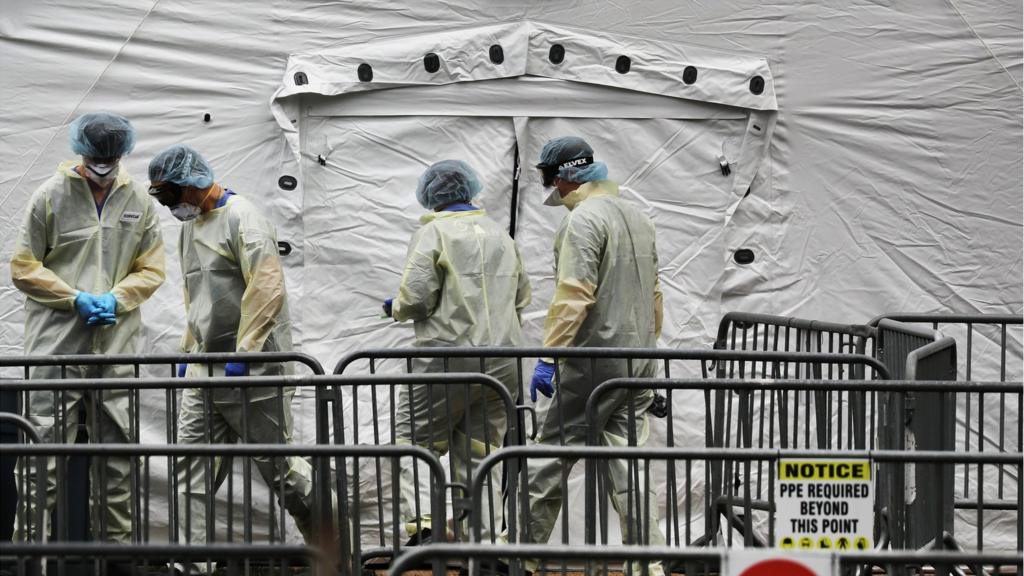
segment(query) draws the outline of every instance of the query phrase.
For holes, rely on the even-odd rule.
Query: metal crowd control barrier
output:
[[[40,376],[39,371],[44,370],[43,378],[67,378],[70,370],[74,376],[105,377],[116,376],[143,378],[142,366],[168,365],[168,375],[174,377],[178,364],[222,363],[234,361],[244,361],[266,363],[296,363],[307,367],[313,374],[324,374],[322,366],[311,356],[295,352],[242,354],[232,353],[132,355],[87,355],[19,356],[0,356],[0,382],[10,377],[27,379]],[[77,489],[70,495],[79,506],[71,509],[69,534],[80,539],[86,539],[90,530],[88,512],[85,508],[90,490],[89,463],[86,457],[74,457],[67,464],[66,476]],[[76,434],[78,441],[85,441],[89,432],[84,426],[89,414],[96,414],[97,399],[91,396],[78,403],[74,416],[80,424]],[[141,403],[137,393],[129,392],[127,400],[129,415],[129,441],[137,441],[141,429],[139,418]],[[23,414],[29,400],[12,391],[0,390],[0,408]],[[3,484],[14,485],[13,464],[3,457],[5,467],[0,471],[5,477],[0,479]],[[55,415],[65,421],[67,416],[67,403],[78,396],[72,393],[70,397],[58,398],[61,408]],[[13,525],[14,510],[4,506],[0,521],[5,526]],[[175,419],[170,418],[168,436],[173,438]],[[175,406],[175,398],[166,398],[166,406]]]
[[[483,418],[487,414],[474,414],[467,408],[459,418],[451,418],[450,403],[462,397],[468,406],[471,388],[479,387],[492,393],[508,425],[510,437],[518,437],[515,401],[501,382],[485,373],[453,373],[384,374],[357,376],[330,376],[317,379],[323,386],[318,402],[318,437],[329,438],[333,433],[333,442],[343,444],[358,444],[363,441],[358,426],[360,416],[359,401],[352,401],[351,437],[346,435],[347,422],[345,417],[343,389],[348,389],[354,399],[361,388],[368,388],[376,408],[378,387],[388,387],[391,404],[390,419],[396,422],[396,392],[405,387],[425,386],[429,389],[441,388],[445,399],[443,415],[430,410],[418,417],[414,402],[410,404],[407,421],[425,420],[429,439],[445,441],[453,450],[460,449],[471,454],[470,436],[466,436],[461,446],[453,445],[461,439],[453,438],[451,426],[444,430],[434,429],[434,419],[444,416],[449,425],[453,421],[467,427],[478,418]],[[405,518],[400,517],[400,472],[396,461],[391,465],[391,530],[385,524],[385,501],[387,492],[383,486],[381,462],[376,460],[372,472],[374,486],[363,489],[360,469],[336,471],[340,475],[351,475],[349,482],[360,489],[356,490],[351,517],[358,523],[362,518],[361,499],[370,500],[371,517],[377,518],[377,524],[366,533],[357,533],[353,538],[353,555],[365,561],[399,555],[402,550],[401,527],[407,522],[415,526],[417,534],[426,526],[419,506],[420,494],[419,470],[414,466],[409,469],[414,489],[411,503]],[[469,468],[462,473],[452,465],[450,480],[440,492],[443,500],[448,489],[452,490],[455,521],[466,514],[467,498],[465,492],[473,473]],[[378,412],[372,413],[373,433],[369,441],[374,445],[385,443],[401,443],[393,425],[388,436],[383,436],[378,426]],[[492,526],[500,530],[500,502],[494,502],[498,509],[488,507]],[[438,515],[430,517],[432,534],[444,534],[446,525],[443,521],[438,525]],[[362,538],[365,534],[375,540],[376,548],[362,552]],[[454,522],[455,539],[462,539],[461,522]],[[500,444],[501,438],[485,439],[487,455],[491,439]],[[434,451],[437,447],[433,442],[420,442]],[[349,510],[340,509],[342,516],[349,516]],[[416,437],[416,428],[412,425],[412,436]],[[500,486],[491,486],[495,490],[500,490]]]
[[[731,506],[742,509],[735,514],[734,525],[740,526],[747,546],[758,545],[772,547],[776,545],[774,515],[766,516],[767,534],[759,543],[754,538],[755,511],[760,508],[770,511],[775,509],[776,475],[773,471],[781,458],[811,459],[816,458],[869,459],[876,469],[918,463],[937,467],[944,464],[971,462],[980,467],[1001,465],[1017,468],[1017,484],[1016,525],[1020,530],[1022,482],[1019,477],[1022,453],[999,453],[967,454],[946,452],[795,450],[734,449],[627,448],[536,446],[516,446],[503,449],[487,457],[477,469],[471,491],[475,510],[483,496],[483,481],[491,468],[504,461],[515,459],[522,460],[522,469],[528,469],[532,459],[558,459],[571,462],[580,459],[603,461],[617,460],[628,463],[631,470],[627,492],[629,507],[618,512],[625,515],[624,524],[627,528],[624,538],[627,544],[650,544],[651,528],[658,520],[641,511],[657,510],[648,499],[652,462],[659,461],[670,467],[683,465],[688,480],[694,462],[723,461],[744,469],[743,482],[728,492]],[[588,544],[596,544],[599,522],[590,522],[589,517],[605,521],[606,503],[598,501],[599,477],[586,483],[587,520],[584,527]],[[508,538],[510,544],[532,541],[529,531],[518,528],[521,522],[530,520],[532,511],[528,508],[518,512],[516,499],[510,499]],[[764,492],[767,500],[754,488],[752,468],[758,462],[770,470]],[[481,524],[477,516],[471,516],[471,526],[475,543],[481,541]],[[934,546],[939,548],[948,536],[940,528],[933,536]],[[694,494],[690,485],[686,487],[683,508],[689,510]],[[633,469],[645,471],[643,487],[635,483]],[[396,568],[408,565],[414,555],[407,555]],[[603,529],[601,544],[608,544]],[[569,473],[563,466],[563,475]],[[594,470],[588,467],[588,476]]]
[[[223,572],[230,576],[252,573],[253,563],[262,561],[272,573],[291,574],[298,568],[310,568],[313,576],[325,576],[332,573],[330,562],[324,554],[314,547],[293,545],[223,544],[195,545],[150,544],[126,546],[115,544],[85,543],[42,544],[2,543],[0,547],[0,566],[8,565],[11,576],[34,576],[41,573],[42,564],[56,564],[47,573],[77,573],[77,569],[96,574],[143,574],[176,576],[174,564],[183,561],[203,561],[209,558],[225,559],[227,566]]]
[[[575,566],[585,568],[576,573],[591,574],[614,563],[627,563],[631,560],[656,561],[694,566],[696,570],[686,572],[687,576],[707,576],[721,574],[730,556],[730,551],[665,547],[631,546],[611,547],[601,546],[485,545],[475,544],[442,544],[424,547],[408,554],[395,564],[389,573],[392,576],[401,576],[418,565],[430,561],[459,561],[469,564],[469,576],[478,576],[482,561],[501,562],[512,560],[514,569],[508,573],[513,576],[520,576],[523,572],[518,567],[521,560],[536,558],[566,564],[573,560]],[[865,552],[832,554],[831,558],[840,573],[845,574],[864,566],[886,570],[888,574],[932,574],[962,568],[972,569],[974,575],[1005,574],[1020,573],[1023,556],[1020,552],[962,552],[925,551],[921,552]],[[627,567],[623,573],[629,576],[638,574]],[[956,573],[964,574],[962,569]]]
[[[675,391],[720,391],[745,397],[749,406],[738,408],[735,420],[731,412],[706,414],[705,419],[724,431],[725,444],[712,445],[713,434],[707,436],[708,448],[767,448],[821,450],[854,449],[850,430],[856,427],[849,420],[853,415],[847,399],[857,393],[872,399],[866,414],[869,420],[861,426],[875,431],[882,394],[906,396],[929,394],[951,402],[954,394],[974,395],[997,394],[1020,398],[1024,392],[1021,382],[873,381],[807,381],[785,380],[769,381],[747,380],[614,379],[602,383],[592,392],[587,404],[587,422],[592,431],[601,399],[613,391],[664,390],[669,397]],[[707,544],[721,526],[720,517],[727,520],[726,527],[741,528],[733,511],[734,495],[730,496],[730,487],[746,481],[755,481],[754,494],[761,494],[772,472],[761,465],[753,471],[755,477],[744,479],[739,470],[713,460],[704,472],[705,486],[711,487],[705,503],[705,535],[693,541],[687,532],[685,540],[680,539],[690,524],[689,515],[680,529],[679,480],[672,468],[668,468],[665,508],[668,513],[666,539],[677,546]],[[916,504],[918,508],[932,511],[957,509],[975,512],[977,548],[985,549],[984,528],[988,523],[988,513],[1018,510],[1018,501],[1002,497],[1016,490],[1003,479],[1012,477],[1004,465],[993,466],[1000,480],[999,497],[989,502],[980,488],[973,492],[959,491],[955,494],[949,465],[917,464],[914,492],[921,495]],[[901,499],[892,500],[880,493],[875,501],[879,532],[896,536],[892,544],[897,548],[919,547],[931,542],[939,522],[922,522],[912,527],[907,527],[906,503]],[[839,425],[828,430],[827,442],[817,444],[821,437],[806,429],[800,434],[798,417],[794,420],[791,436],[778,433],[789,428],[780,408],[783,402],[772,400],[783,396],[812,395],[830,400],[826,410]],[[903,537],[909,529],[918,531],[923,542],[913,546]],[[740,530],[745,542],[764,543],[765,538],[756,534],[749,535]],[[941,524],[942,530],[951,536],[955,533],[951,522]],[[727,482],[715,483],[711,477],[716,470]],[[935,482],[937,467],[943,470],[942,482]],[[943,486],[946,492],[941,495],[928,487]],[[990,451],[964,451],[978,453],[1000,453],[990,447]],[[902,472],[904,467],[890,467],[889,472]],[[688,477],[683,493],[689,492],[691,482]],[[847,415],[847,427],[842,426],[844,411]],[[1022,545],[1018,524],[1017,547]],[[590,444],[597,445],[597,437],[591,435]],[[767,512],[764,505],[754,508]],[[757,397],[759,408],[753,405]]]
[[[240,407],[248,405],[251,391],[274,389],[278,400],[275,404],[277,422],[285,422],[285,410],[292,410],[282,401],[286,387],[319,385],[312,377],[218,377],[214,378],[163,378],[23,380],[0,381],[0,390],[18,393],[45,392],[60,396],[70,392],[86,392],[95,400],[102,401],[103,391],[116,390],[126,391],[135,396],[146,390],[164,390],[168,399],[167,410],[167,443],[176,443],[175,415],[178,407],[176,390],[196,388],[209,391],[226,390],[238,390],[241,395]],[[55,504],[54,537],[63,540],[72,539],[68,527],[74,505],[89,508],[90,502],[96,512],[106,509],[106,490],[93,490],[99,496],[98,500],[89,497],[89,491],[82,500],[58,498]],[[169,459],[167,463],[168,476],[167,481],[168,505],[171,510],[177,510],[178,496],[174,483],[180,472],[177,461]],[[252,462],[245,460],[242,467],[243,481],[243,498],[242,509],[247,512],[252,509],[251,480],[253,475]],[[57,458],[52,465],[55,474],[75,491],[78,482],[87,482],[87,479],[68,478],[68,466],[64,458]],[[129,484],[131,494],[139,494],[142,474],[138,461],[129,461]],[[203,404],[206,441],[210,440],[213,405],[208,396]],[[226,478],[229,508],[235,503],[234,475],[228,474]],[[137,499],[133,504],[131,534],[140,535],[137,524],[140,517]],[[244,442],[250,437],[246,413],[242,411],[240,440]],[[283,538],[283,510],[279,510],[280,530],[273,524],[270,536],[273,541],[279,533]],[[105,525],[95,526],[94,538],[105,539]],[[178,539],[178,525],[172,522],[169,526],[171,539]],[[23,474],[18,493],[25,493],[27,488],[27,474]],[[99,467],[98,479],[101,483],[106,484],[105,468]],[[207,478],[212,477],[212,464],[207,460],[205,474]],[[269,504],[272,515],[275,510],[275,501],[271,498]],[[88,461],[87,453],[82,453],[79,459]],[[44,470],[36,470],[37,475],[48,473]],[[270,430],[261,430],[260,434],[268,434]],[[5,449],[5,456],[12,452]]]
[[[141,459],[141,469],[151,471],[150,460],[156,457],[180,458],[187,461],[196,458],[216,458],[228,456],[271,458],[275,459],[300,456],[324,459],[333,459],[339,472],[327,491],[329,499],[336,494],[339,504],[347,502],[351,495],[358,504],[358,486],[349,486],[341,473],[351,460],[358,466],[358,460],[372,458],[412,458],[429,466],[431,489],[430,514],[443,524],[446,520],[444,501],[444,470],[437,458],[426,449],[413,446],[366,446],[251,444],[146,445],[128,444],[80,445],[65,444],[12,445],[5,450],[17,456],[64,456],[76,454],[88,454],[96,458],[125,457]],[[338,516],[329,516],[331,523],[338,526],[338,532],[328,528],[315,530],[311,537],[342,566],[347,573],[360,574],[361,561],[357,553],[358,547],[352,553],[344,527],[351,520],[342,505]],[[154,505],[148,498],[150,485],[148,475],[143,477],[140,493],[139,522],[143,527],[141,542],[149,543],[149,515]],[[330,500],[320,501],[321,490],[314,488],[308,493],[313,502],[308,505],[315,511],[332,511]],[[56,555],[73,545],[59,541],[48,544]],[[139,548],[135,545],[122,544],[122,549],[129,558]],[[284,494],[286,479],[282,475],[277,490]],[[251,523],[252,513],[247,509],[243,511],[246,523]],[[232,543],[230,519],[226,538]],[[216,530],[207,534],[216,537]],[[209,511],[209,517],[214,517],[213,511]],[[280,519],[283,528],[283,515]]]

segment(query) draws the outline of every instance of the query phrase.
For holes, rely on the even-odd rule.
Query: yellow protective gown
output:
[[[74,171],[77,161],[68,161],[59,166],[56,173],[36,190],[29,201],[22,231],[11,261],[12,284],[26,295],[25,352],[30,355],[89,354],[136,354],[141,325],[140,305],[164,282],[164,250],[158,215],[144,187],[134,182],[122,165],[99,213],[87,180]],[[80,407],[86,408],[89,438],[94,442],[138,442],[137,432],[130,431],[129,394],[125,390],[104,392],[30,393],[27,415],[47,442],[75,442]],[[130,458],[94,458],[94,487],[100,487],[98,468],[105,467],[106,491],[96,489],[101,498],[92,508],[101,511],[91,525],[101,539],[124,542],[130,539]],[[115,325],[90,327],[75,311],[74,302],[78,290],[99,294],[111,291],[117,300]],[[132,366],[67,366],[66,377],[132,377]],[[56,490],[55,459],[50,458],[47,488],[47,507],[52,507]],[[31,378],[61,378],[61,367],[36,367],[31,370]],[[62,404],[67,415],[57,431],[55,418]],[[27,476],[29,494],[35,494],[33,473]],[[95,395],[97,413],[93,414],[90,395]],[[18,536],[31,539],[33,530]]]
[[[184,282],[187,323],[181,350],[185,352],[261,352],[291,351],[292,345],[284,276],[274,227],[250,201],[234,194],[223,205],[183,224],[178,245]],[[292,428],[291,403],[294,387],[249,389],[245,396],[240,389],[184,390],[178,420],[178,443],[229,443],[239,440],[249,443],[290,443]],[[211,488],[214,494],[230,468],[226,459],[217,459],[212,463],[197,459],[178,461],[179,503],[179,525],[187,542],[206,542],[209,528],[214,535],[222,533],[206,518],[207,490],[206,474],[212,474]],[[311,521],[311,465],[305,458],[289,457],[283,461],[256,457],[252,458],[266,483],[276,489],[284,479],[283,503],[304,535],[308,535]],[[249,364],[250,375],[273,376],[292,372],[286,364]],[[202,377],[208,373],[205,365],[189,365],[187,377]],[[224,376],[224,365],[214,366],[215,375]],[[248,430],[242,430],[243,410]]]
[[[393,318],[398,321],[413,320],[417,346],[521,346],[521,311],[530,303],[531,291],[518,249],[506,230],[488,217],[483,209],[457,212],[437,212],[424,215],[409,247],[398,297],[393,304]],[[466,483],[479,460],[501,445],[507,426],[504,406],[496,393],[481,386],[439,386],[416,385],[400,388],[397,423],[397,441],[427,447],[440,455],[450,451],[453,481]],[[426,513],[428,489],[420,489],[415,485],[410,465],[402,467],[400,516],[409,519],[421,518],[423,527],[430,527]],[[517,398],[517,371],[514,359],[488,359],[482,370],[504,384],[513,398]],[[499,532],[503,517],[500,495],[500,473],[491,478],[490,499],[485,517],[485,535]],[[438,358],[419,370],[430,372],[481,372],[479,359],[451,359],[447,366]],[[412,521],[406,529],[415,533],[418,524]],[[417,495],[422,496],[420,509],[416,510]]]
[[[585,183],[561,200],[570,211],[559,226],[554,245],[556,287],[544,328],[544,347],[656,347],[662,321],[662,295],[658,279],[655,228],[650,219],[638,209],[619,197],[617,184],[607,179]],[[624,359],[570,360],[559,361],[557,391],[540,426],[537,441],[542,444],[575,445],[586,444],[585,407],[592,388],[613,377],[655,377],[656,362],[632,360],[632,374]],[[646,412],[654,396],[650,390],[630,397],[627,392],[606,394],[599,405],[597,427],[603,444],[612,446],[643,445],[649,434]],[[530,511],[529,518],[530,536],[536,542],[547,542],[562,505],[562,471],[572,469],[573,461],[531,461],[529,468]],[[625,543],[664,544],[664,539],[658,526],[656,494],[649,493],[651,506],[643,519],[633,506],[633,519],[628,518],[628,492],[644,489],[644,474],[641,465],[639,488],[631,482],[626,463],[608,462],[612,502],[619,515]],[[651,574],[662,574],[660,565],[651,567]],[[642,525],[650,525],[646,534],[639,534]]]

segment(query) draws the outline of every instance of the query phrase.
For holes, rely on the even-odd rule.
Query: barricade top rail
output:
[[[729,325],[746,323],[755,324],[762,324],[806,330],[837,333],[866,338],[874,337],[874,327],[860,324],[845,324],[814,320],[796,317],[787,317],[756,313],[734,311],[726,313],[719,322],[718,340],[723,342],[728,335]],[[742,329],[744,326],[736,326]]]
[[[289,456],[308,456],[354,458],[388,458],[411,457],[425,461],[439,478],[445,478],[445,471],[437,457],[428,449],[412,445],[347,445],[325,444],[134,444],[3,444],[2,453],[15,456],[28,455],[62,456],[69,455],[126,456],[266,456],[270,457]]]
[[[0,542],[0,557],[16,556],[21,557],[45,557],[49,556],[78,557],[102,556],[108,558],[136,558],[145,557],[202,558],[215,557],[224,558],[271,557],[277,558],[307,556],[319,562],[326,562],[326,555],[315,546],[288,544],[232,544],[228,543],[210,544],[147,544],[134,543],[130,545],[110,543],[62,542],[58,545],[43,543]]]
[[[286,387],[314,386],[324,388],[339,386],[360,386],[418,384],[481,384],[504,390],[500,382],[491,376],[479,373],[448,372],[449,373],[435,373],[342,375],[241,376],[237,377],[159,378],[138,379],[134,378],[64,379],[29,379],[0,381],[0,390],[29,391],[38,391],[130,389],[205,388],[209,389]]]
[[[130,354],[94,354],[18,356],[0,356],[0,368],[13,367],[61,366],[74,365],[138,365],[223,363],[237,361],[268,363],[297,362],[309,367],[315,374],[321,375],[325,373],[321,364],[312,356],[301,352],[266,352],[236,353],[201,353],[187,354],[183,353],[134,355]]]
[[[937,313],[933,314],[925,313],[886,313],[875,317],[868,322],[868,326],[876,326],[884,319],[888,319],[903,322],[918,323],[922,322],[935,323],[992,324],[1002,324],[1013,325],[1024,324],[1024,316],[1017,314],[957,314]]]
[[[347,354],[337,362],[334,373],[341,374],[355,360],[370,359],[449,358],[569,358],[691,360],[771,361],[797,363],[846,364],[861,364],[871,368],[883,379],[889,377],[888,371],[880,361],[865,355],[811,352],[789,352],[695,349],[638,348],[601,348],[487,347],[411,347],[407,348],[374,348],[360,350]]]
[[[633,389],[712,390],[792,391],[895,392],[959,392],[1024,394],[1024,381],[942,381],[920,380],[840,380],[746,379],[719,378],[714,380],[665,378],[614,378],[601,383],[592,392],[590,398],[595,398],[609,388]]]
[[[400,575],[433,559],[457,558],[490,559],[527,559],[541,557],[547,560],[676,560],[700,562],[721,562],[731,552],[721,549],[699,548],[683,548],[660,546],[606,546],[518,544],[514,545],[446,544],[433,544],[409,551],[396,560],[388,574],[395,576]],[[978,552],[962,552],[924,550],[920,551],[899,551],[832,553],[830,557],[834,559],[842,566],[926,563],[949,564],[1019,565],[1024,557],[1020,551]]]

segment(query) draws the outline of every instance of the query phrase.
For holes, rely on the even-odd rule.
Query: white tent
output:
[[[239,3],[222,0],[82,3],[4,0],[0,13],[0,304],[0,354],[21,354],[23,297],[10,285],[7,267],[28,196],[69,154],[65,126],[82,112],[107,109],[129,116],[139,130],[139,143],[126,165],[141,180],[151,154],[172,143],[189,142],[211,159],[220,182],[261,204],[293,251],[285,257],[297,343],[327,366],[354,348],[411,343],[411,330],[378,319],[379,302],[397,289],[401,258],[420,212],[411,193],[424,166],[447,157],[468,160],[486,179],[481,203],[515,231],[534,285],[534,301],[527,313],[527,343],[536,345],[551,287],[550,241],[562,210],[546,208],[533,164],[545,139],[568,132],[587,137],[629,199],[643,206],[656,223],[667,309],[662,347],[707,347],[723,312],[741,310],[852,323],[889,311],[1021,313],[1022,309],[1022,47],[1020,2],[859,1],[838,3],[682,2],[328,2]],[[176,222],[162,212],[169,270],[167,283],[144,308],[146,351],[174,352],[183,327]],[[310,441],[313,429],[300,426],[296,438]],[[741,249],[754,261],[737,263]],[[720,156],[731,165],[724,176]]]

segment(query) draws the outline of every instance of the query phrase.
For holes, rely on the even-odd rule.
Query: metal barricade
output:
[[[731,552],[722,550],[627,546],[617,547],[576,545],[572,546],[445,544],[425,547],[409,554],[396,564],[388,574],[392,576],[401,576],[420,564],[430,561],[459,562],[469,565],[469,576],[479,576],[481,564],[510,561],[516,565],[524,559],[541,558],[552,563],[572,564],[577,570],[568,574],[592,574],[611,565],[628,564],[629,560],[660,561],[664,563],[686,564],[697,569],[685,572],[689,576],[705,576],[721,574],[730,557]],[[833,554],[831,558],[841,574],[847,574],[866,566],[870,569],[876,567],[890,574],[921,575],[949,571],[964,575],[970,569],[974,575],[1007,574],[1020,573],[1023,556],[1020,552],[960,552],[927,551],[923,552],[880,552]],[[622,574],[632,576],[639,575],[627,567]],[[513,576],[522,575],[521,569],[508,572]]]
[[[222,572],[229,576],[253,573],[257,566],[264,569],[265,574],[293,574],[296,569],[315,576],[325,576],[334,572],[327,556],[314,547],[295,545],[221,544],[204,545],[138,544],[130,546],[94,543],[32,544],[5,544],[0,544],[0,566],[8,566],[7,572],[13,576],[33,576],[40,574],[43,566],[48,568],[47,573],[77,573],[122,575],[139,574],[176,576],[175,565],[185,561],[196,563],[212,558],[222,559],[226,565]]]
[[[905,397],[930,395],[949,399],[955,394],[970,396],[993,394],[1022,397],[1022,383],[921,381],[832,381],[740,380],[617,379],[604,382],[593,391],[588,401],[587,422],[595,422],[596,408],[602,398],[615,391],[662,390],[669,396],[678,391],[694,390],[760,398],[758,410],[736,412],[742,416],[734,420],[729,412],[724,418],[709,411],[704,419],[724,422],[726,440],[735,437],[735,443],[715,446],[708,435],[708,448],[758,448],[845,450],[854,449],[852,438],[852,409],[846,399],[856,394],[876,399],[868,407],[864,428],[876,431],[882,393]],[[954,533],[951,517],[954,508],[974,512],[977,548],[982,549],[992,541],[985,541],[984,529],[999,512],[1018,510],[1019,502],[1006,496],[988,500],[983,490],[954,490],[949,464],[915,464],[913,493],[917,495],[914,514],[907,513],[908,503],[892,497],[907,493],[881,490],[876,494],[876,516],[879,520],[878,532],[886,534],[898,548],[915,548],[931,542],[939,528],[951,538]],[[666,539],[676,545],[707,545],[722,527],[740,528],[732,508],[735,504],[727,495],[730,489],[745,482],[754,482],[754,494],[762,494],[772,472],[764,466],[755,467],[752,478],[742,476],[746,471],[712,460],[704,470],[688,471],[683,493],[687,492],[694,476],[703,477],[707,499],[704,503],[704,536],[693,540],[685,531],[690,525],[690,509],[679,510],[680,479],[670,467],[666,480]],[[828,442],[816,445],[814,440],[821,438],[811,430],[785,437],[777,432],[788,427],[780,402],[765,402],[765,397],[813,395],[831,399],[824,411],[840,422],[846,413],[847,425],[828,429]],[[904,472],[905,467],[891,465],[879,477],[879,484],[892,481],[892,475]],[[940,511],[950,517],[950,522],[939,525],[919,510],[930,510],[929,515]],[[993,464],[989,469],[1000,478],[1014,478],[1008,467]],[[745,543],[764,544],[764,536],[750,535],[740,530]],[[907,532],[921,535],[925,542],[912,547],[906,537]],[[1012,496],[1018,488],[1006,483],[1001,494]],[[756,428],[759,432],[756,437],[747,436],[743,431]],[[712,478],[717,470],[726,482],[715,482]],[[991,447],[971,452],[1001,453]],[[1015,545],[1022,546],[1019,523]],[[754,509],[766,514],[764,502]],[[939,469],[943,471],[942,482],[937,482]],[[913,518],[917,524],[908,525]]]
[[[438,459],[426,449],[413,446],[366,446],[242,444],[152,445],[121,444],[77,445],[69,444],[10,445],[6,450],[16,456],[38,456],[53,457],[85,453],[98,460],[114,457],[138,459],[140,468],[144,471],[139,493],[138,524],[142,526],[139,542],[149,543],[150,514],[161,509],[164,503],[150,499],[152,484],[149,477],[154,459],[165,457],[186,461],[230,457],[270,460],[275,467],[285,468],[283,461],[288,458],[302,457],[331,460],[339,472],[351,466],[357,468],[360,460],[381,458],[392,459],[411,458],[426,465],[429,471],[430,495],[430,514],[443,524],[447,521],[444,505],[444,470]],[[336,498],[339,504],[350,501],[358,502],[358,487],[345,483],[345,475],[338,473],[327,485],[328,500],[322,500],[320,486],[312,486],[305,495],[307,508],[329,514],[329,524],[322,524],[306,537],[318,544],[336,563],[340,563],[348,573],[358,574],[362,567],[357,548],[346,541],[346,525],[353,519],[346,515],[344,506],[339,507],[339,514],[334,517],[330,499]],[[240,511],[247,528],[242,541],[250,543],[256,511],[246,508]],[[218,531],[216,520],[206,520],[207,537],[201,544],[216,543]],[[278,475],[277,492],[288,499],[288,483],[294,479]],[[281,515],[266,514],[266,521],[284,526],[283,511]],[[49,544],[55,553],[59,553],[69,543],[57,541]],[[224,535],[229,543],[233,543],[230,515]],[[120,544],[130,557],[138,542]],[[193,510],[186,507],[184,520],[187,534]],[[207,519],[216,515],[207,508]],[[58,484],[58,492],[67,488]],[[189,495],[187,486],[184,497]]]
[[[692,478],[688,472],[699,462],[722,461],[743,470],[739,486],[728,486],[725,496],[734,510],[730,521],[744,536],[746,546],[776,547],[774,514],[768,513],[762,521],[754,517],[759,507],[771,513],[775,508],[777,475],[770,472],[762,493],[756,490],[753,469],[758,464],[774,471],[780,459],[868,459],[877,470],[910,464],[927,464],[933,466],[969,462],[982,467],[1008,466],[1020,470],[1022,453],[1002,454],[996,453],[972,454],[914,451],[833,451],[734,449],[626,448],[529,446],[506,448],[489,456],[477,470],[472,488],[474,504],[479,502],[483,492],[482,480],[490,468],[510,459],[520,459],[522,469],[528,469],[535,460],[556,459],[564,462],[563,475],[567,473],[567,464],[580,459],[611,462],[618,461],[629,470],[624,495],[629,504],[624,508],[619,504],[620,521],[626,528],[624,540],[629,544],[658,545],[653,539],[659,536],[651,528],[658,520],[650,514],[659,507],[651,500],[650,473],[656,461],[670,467],[682,467],[687,479]],[[602,484],[600,475],[587,483],[586,516],[598,521],[585,521],[586,543],[595,544],[600,530],[601,544],[609,544],[604,531],[608,521],[607,498],[598,499]],[[535,542],[528,525],[535,522],[535,498],[523,503],[510,499],[508,543]],[[695,497],[693,484],[683,490],[682,508],[688,509]],[[1016,525],[1020,526],[1020,508],[1021,480],[1018,473],[1016,487],[1017,498]],[[481,532],[478,518],[471,517],[474,539],[480,543]],[[755,523],[763,523],[764,531],[760,537],[755,538]],[[939,531],[932,535],[937,543],[943,542],[947,535]],[[719,544],[731,547],[731,540]]]
[[[324,384],[316,412],[327,415],[318,423],[319,435],[339,444],[393,444],[414,443],[439,453],[448,451],[463,455],[473,454],[479,447],[467,432],[487,418],[499,413],[508,426],[508,437],[519,437],[514,400],[502,382],[485,373],[446,373],[384,374],[361,376],[328,376],[317,380]],[[420,472],[416,466],[399,466],[396,461],[384,467],[379,460],[368,462],[369,469],[337,470],[355,489],[352,503],[339,501],[339,506],[349,506],[339,512],[353,519],[358,530],[352,539],[354,555],[368,561],[396,556],[402,553],[405,537],[400,535],[407,528],[413,528],[412,537],[429,528],[434,538],[446,539],[445,532],[451,528],[455,540],[463,540],[463,521],[468,503],[466,492],[472,473],[470,458],[463,462],[454,457],[449,467],[450,479],[441,492],[442,499],[451,490],[454,521],[450,527],[432,515],[429,525],[420,509]],[[408,437],[400,437],[395,426],[382,433],[378,411],[371,412],[372,433],[368,439],[360,433],[360,393],[364,389],[376,408],[379,400],[385,400],[389,408],[387,414],[393,423],[400,419],[410,426]],[[421,414],[414,401],[407,404],[408,414],[398,414],[398,394],[413,395],[418,389],[443,400],[440,405],[427,407]],[[500,531],[503,508],[499,498],[488,505],[489,524],[494,532]],[[477,458],[484,457],[501,444],[502,437],[488,438],[485,432],[483,451]],[[480,399],[481,412],[473,411],[471,397]],[[491,481],[490,489],[497,495],[502,488],[499,482]],[[453,407],[457,404],[463,407],[458,416],[453,416]],[[417,431],[415,424],[421,420],[425,429]],[[364,539],[373,547],[363,552]],[[390,473],[390,486],[385,486],[385,475]],[[455,425],[442,428],[440,421]],[[350,413],[345,407],[348,399],[351,407]]]
[[[164,365],[168,367],[168,376],[175,376],[177,367],[186,363],[206,364],[212,374],[212,364],[238,361],[297,364],[314,374],[323,374],[323,367],[311,356],[295,352],[238,354],[234,353],[134,355],[64,355],[42,356],[0,356],[0,382],[9,379],[89,377],[125,377],[142,378],[154,375],[154,368]],[[52,403],[56,428],[61,431],[61,441],[68,441],[69,428],[64,425],[69,419],[79,424],[72,427],[75,439],[80,442],[88,441],[90,432],[99,437],[104,430],[88,430],[86,423],[95,424],[105,401],[124,404],[128,415],[125,441],[139,441],[142,434],[141,415],[147,407],[161,403],[158,397],[142,399],[137,391],[109,391],[104,399],[72,389],[54,396]],[[66,524],[70,535],[85,540],[90,532],[88,511],[85,507],[91,490],[88,458],[76,457],[67,462],[66,476],[77,489],[70,495],[79,506],[71,508],[71,516]],[[30,404],[28,395],[0,388],[0,409],[22,414]],[[13,461],[3,455],[0,484],[15,486]],[[0,520],[5,529],[0,532],[7,536],[6,528],[14,524],[14,511],[5,499]],[[176,411],[178,398],[169,394],[162,401],[173,415]],[[174,417],[166,420],[166,437],[172,440],[176,434]],[[0,442],[11,442],[12,438],[4,437]]]

